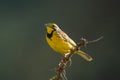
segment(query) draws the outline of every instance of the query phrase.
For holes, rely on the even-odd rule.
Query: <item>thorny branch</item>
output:
[[[70,53],[66,56],[63,57],[56,68],[56,70],[55,70],[57,75],[51,78],[50,80],[67,80],[65,68],[66,68],[68,62],[70,62],[71,58],[74,54],[76,51],[80,49],[80,47],[85,46],[90,43],[93,43],[98,41],[102,39],[103,37],[102,35],[100,38],[90,41],[88,41],[84,38],[82,37],[79,43],[78,45],[77,43],[76,49],[71,51],[71,53]]]

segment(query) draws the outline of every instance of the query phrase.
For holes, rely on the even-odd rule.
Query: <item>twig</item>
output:
[[[103,36],[95,40],[89,41],[88,41],[84,38],[82,37],[80,42],[79,43],[76,47],[76,49],[71,51],[68,55],[63,57],[56,68],[56,70],[55,70],[57,74],[57,75],[51,78],[50,80],[67,80],[65,68],[66,68],[68,62],[70,62],[71,58],[77,50],[79,50],[81,46],[86,46],[87,44],[96,42],[103,38]]]

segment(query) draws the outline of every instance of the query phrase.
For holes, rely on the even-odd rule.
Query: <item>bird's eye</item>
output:
[[[50,26],[52,27],[55,32],[57,29],[56,25],[55,26],[54,24]]]
[[[56,26],[54,25],[52,25],[52,27],[55,31],[56,30]]]
[[[55,26],[56,25],[52,25],[53,29]]]

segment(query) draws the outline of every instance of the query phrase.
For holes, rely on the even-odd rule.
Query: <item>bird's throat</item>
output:
[[[54,30],[50,33],[47,33],[47,36],[50,40],[52,38]]]

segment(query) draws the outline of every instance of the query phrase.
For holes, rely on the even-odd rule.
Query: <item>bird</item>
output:
[[[71,52],[71,51],[76,49],[77,44],[63,31],[62,31],[56,23],[47,23],[46,25],[45,23],[46,29],[46,40],[49,46],[55,51],[63,55],[64,56]],[[90,55],[86,53],[81,50],[78,50],[74,53],[77,54],[87,61],[92,61],[93,59]]]

